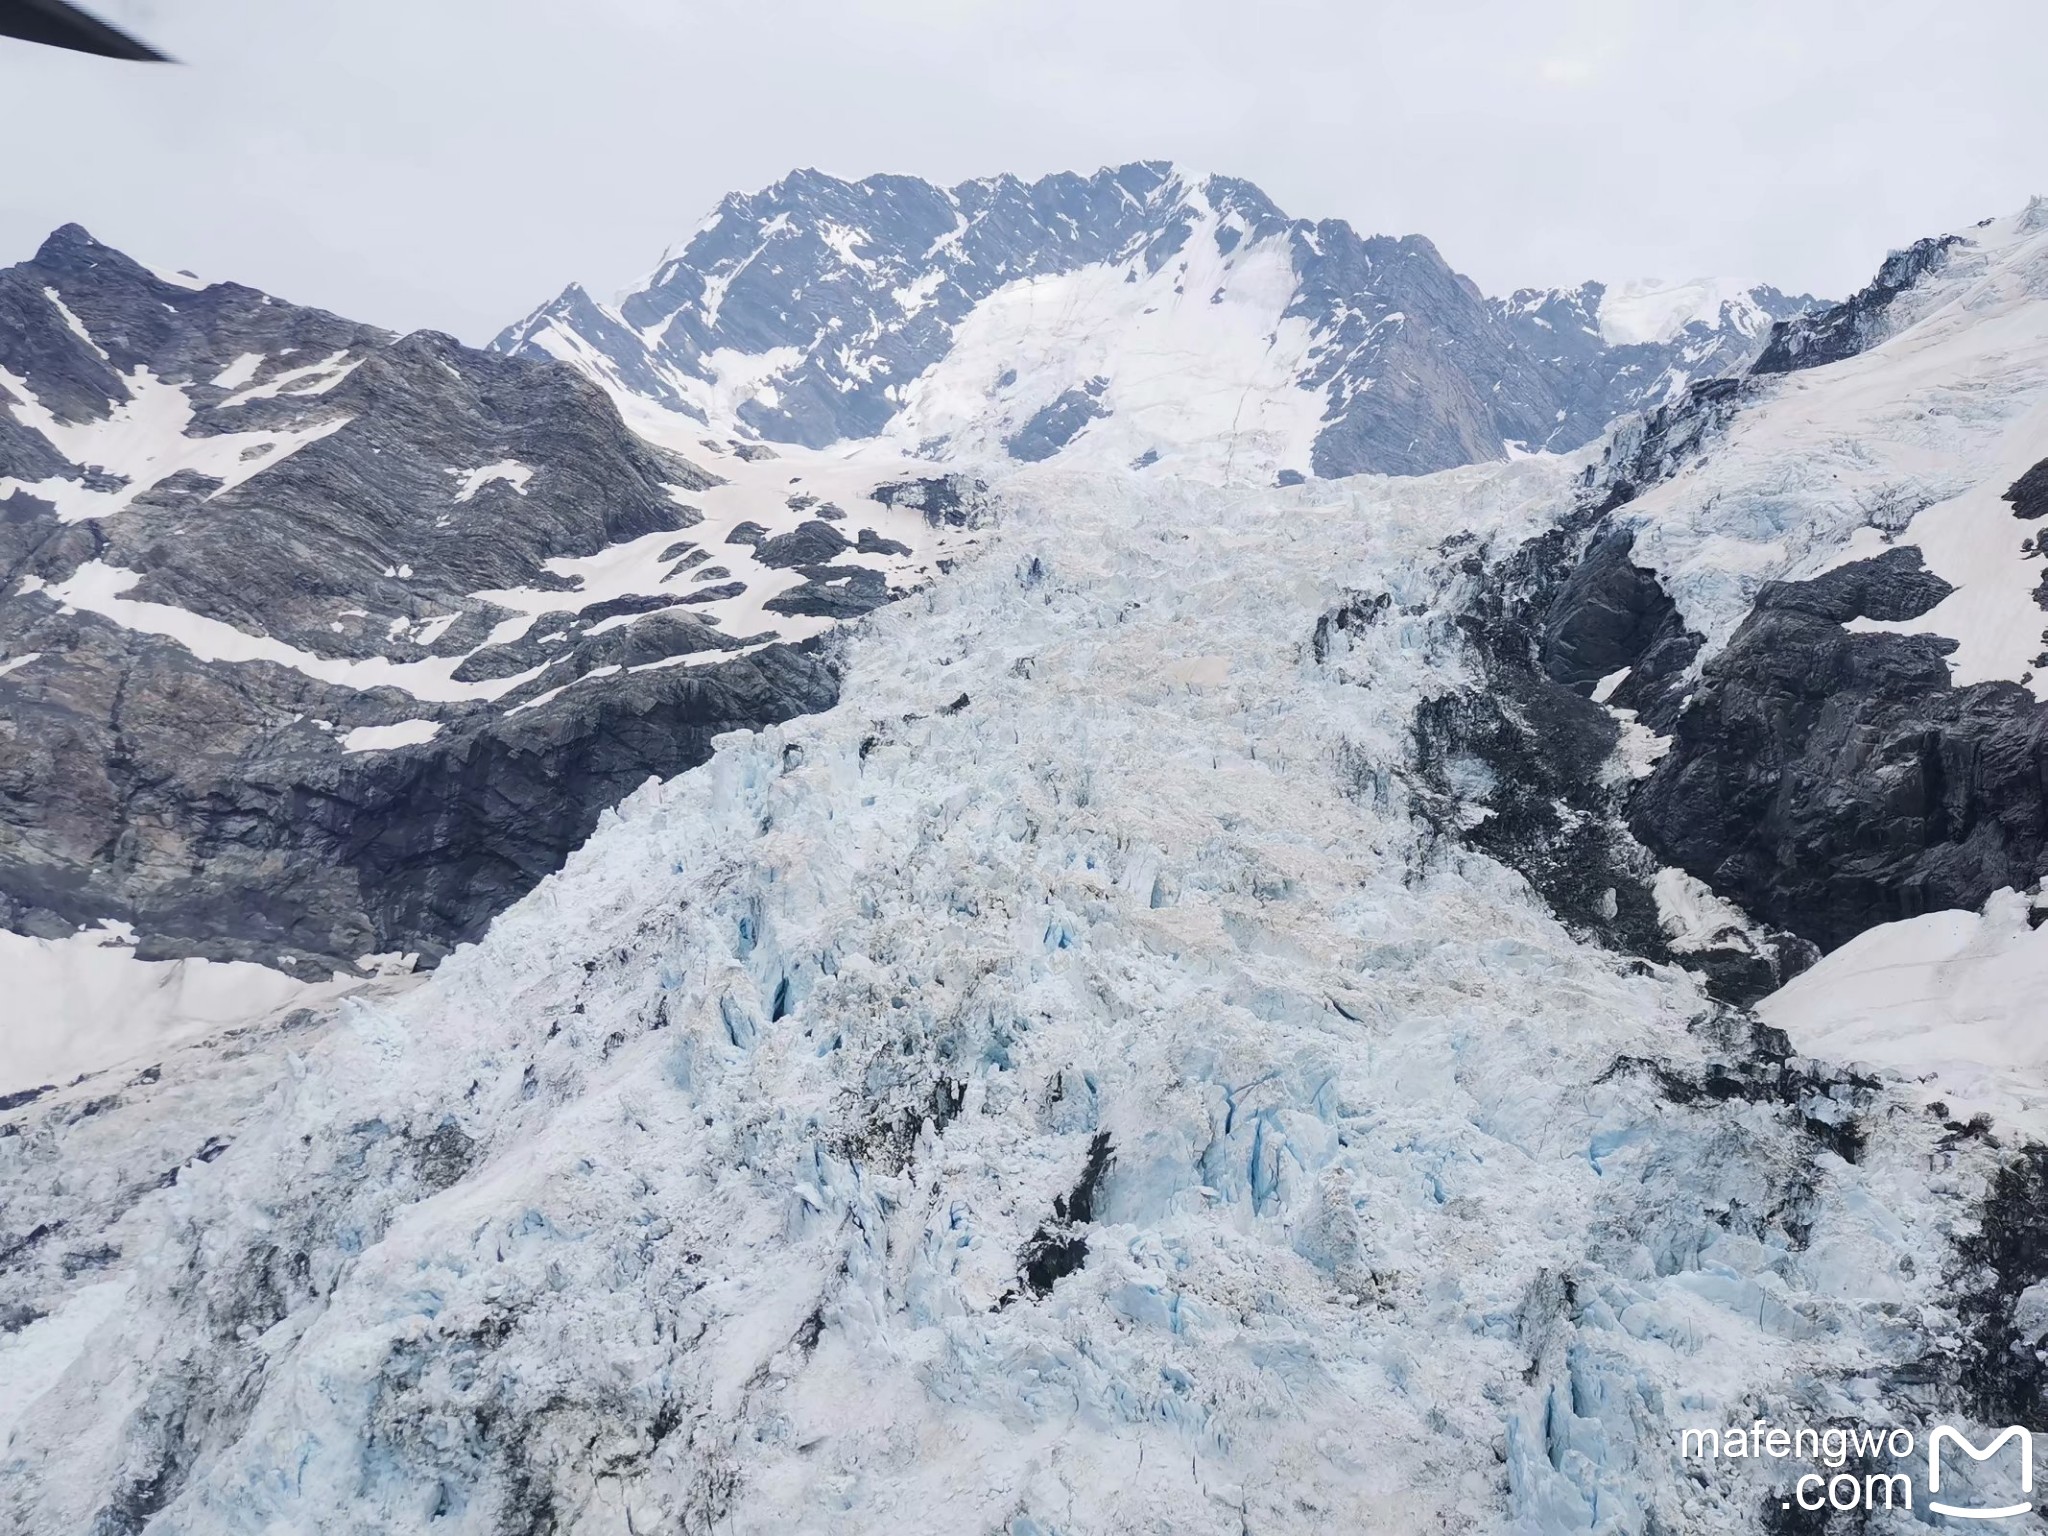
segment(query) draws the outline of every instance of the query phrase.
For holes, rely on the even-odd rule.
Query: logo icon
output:
[[[1998,1452],[2009,1441],[2016,1438],[2020,1441],[2021,1469],[2020,1489],[2030,1495],[2034,1486],[2031,1436],[2028,1430],[2015,1426],[2007,1428],[1982,1449],[1951,1427],[1943,1425],[1935,1428],[1928,1441],[1929,1470],[1928,1489],[1931,1496],[1941,1489],[1941,1455],[1943,1440],[1949,1440],[1975,1461],[1983,1462]],[[1993,1508],[1959,1507],[1931,1499],[1928,1508],[1934,1512],[1963,1519],[1997,1519],[2018,1516],[2030,1512],[2032,1505],[2026,1502]]]

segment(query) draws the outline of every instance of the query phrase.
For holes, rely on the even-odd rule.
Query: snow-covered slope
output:
[[[1941,263],[1891,301],[1873,344],[1840,361],[1759,378],[1711,451],[1632,503],[1638,558],[1657,571],[1711,655],[1724,644],[1767,580],[1802,580],[1898,547],[1915,547],[1954,592],[1923,615],[1888,625],[1856,619],[1856,628],[1937,634],[1957,642],[1950,663],[1957,684],[2032,674],[2048,617],[2034,601],[2042,557],[2004,492],[2048,452],[2048,201],[2037,200],[2025,210],[1959,233]],[[2048,699],[2048,674],[2029,686]]]
[[[1805,1048],[1837,1059],[1876,1062],[1908,1074],[1934,1068],[2017,1067],[2036,1082],[2048,1077],[2048,1031],[2041,1023],[2042,998],[2048,994],[2048,928],[2035,920],[2041,908],[2008,888],[1993,895],[1982,912],[1947,909],[1866,931],[1759,1005],[1760,1016],[1786,1031]]]
[[[500,350],[570,361],[634,408],[680,413],[730,435],[815,445],[864,439],[980,464],[1059,458],[1068,467],[1142,468],[1241,486],[1369,471],[1411,473],[1590,441],[1620,412],[1661,399],[1685,379],[1741,367],[1761,346],[1770,321],[1809,309],[1814,301],[1728,285],[1659,302],[1647,289],[1604,301],[1600,284],[1488,302],[1422,238],[1362,237],[1341,221],[1290,220],[1251,184],[1153,162],[1026,183],[1006,177],[946,187],[889,175],[852,184],[804,170],[755,195],[735,195],[614,307],[575,286],[497,338]]]
[[[0,1041],[0,1093],[13,1093],[131,1061],[140,1068],[183,1040],[278,1017],[296,1007],[318,1007],[365,982],[339,973],[327,982],[308,981],[276,969],[240,962],[215,962],[200,958],[149,960],[134,955],[134,935],[123,925],[85,929],[52,940],[0,930],[0,975],[7,989],[9,1024]],[[365,957],[369,967],[388,959],[393,970],[410,970],[412,957]]]
[[[1524,289],[1489,305],[1521,349],[1559,379],[1565,391],[1601,402],[1612,418],[1653,408],[1679,397],[1689,382],[1740,373],[1763,349],[1775,326],[1821,307],[1810,295],[1787,295],[1767,285],[1747,286],[1727,280],[1701,279],[1683,283],[1640,280],[1611,285],[1592,281],[1570,289]],[[1578,439],[1575,427],[1561,436],[1568,443]]]
[[[1489,761],[1518,812],[1471,834],[1581,906],[1613,881],[1586,879],[1572,829],[1545,807],[1585,798],[1563,743],[1584,746],[1617,727],[1586,712],[1597,704],[1639,743],[1639,783],[1621,808],[1635,842],[1756,918],[1826,952],[1873,927],[1945,908],[1975,912],[2002,887],[2030,893],[2048,872],[2048,595],[2038,523],[2048,502],[2048,204],[2038,200],[2017,214],[1919,243],[1888,258],[1871,285],[1846,302],[1778,327],[1748,375],[1704,383],[1616,432],[1573,515],[1506,567],[1482,614],[1488,689],[1433,719],[1444,761],[1472,752]],[[1655,870],[1619,870],[1624,925],[1631,887],[1644,897],[1635,934],[1688,919],[1657,899]],[[1751,996],[1798,966],[1797,946],[1768,941],[1779,959],[1730,993]]]

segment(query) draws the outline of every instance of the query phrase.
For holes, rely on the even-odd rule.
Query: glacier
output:
[[[1911,1421],[1910,1362],[1966,1353],[1944,1255],[1998,1167],[1945,1083],[1823,1065],[1707,994],[1693,973],[1581,941],[1511,869],[1442,836],[1410,759],[1416,705],[1476,675],[1461,617],[1488,563],[1551,524],[1592,462],[1586,454],[1256,492],[1028,467],[1002,484],[999,522],[948,578],[858,622],[836,708],[720,741],[705,767],[636,792],[551,876],[427,978],[166,1050],[159,1059],[12,1104],[0,1141],[0,1424],[0,1525],[19,1531],[312,1532],[1464,1532],[1756,1531],[1779,1497],[1756,1477],[1681,1462],[1676,1430],[1737,1421]],[[2039,1098],[2002,1093],[2001,1123],[2038,1131]]]

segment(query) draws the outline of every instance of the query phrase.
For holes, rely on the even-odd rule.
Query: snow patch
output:
[[[448,473],[462,477],[462,482],[454,498],[459,503],[469,502],[485,485],[500,482],[505,483],[522,496],[534,473],[531,467],[512,459],[505,459],[466,472],[452,468]]]
[[[723,543],[725,534],[744,521],[758,525],[772,539],[817,516],[816,507],[830,502],[844,513],[842,532],[851,541],[863,527],[910,550],[908,555],[882,557],[843,552],[834,564],[882,569],[899,589],[933,573],[937,560],[971,548],[978,540],[973,531],[932,528],[918,511],[879,504],[869,494],[880,484],[931,474],[932,466],[865,443],[850,449],[815,451],[784,445],[774,460],[726,465],[727,480],[691,496],[703,519],[688,534],[653,533],[609,547],[592,556],[554,557],[544,563],[550,573],[574,583],[573,587],[493,589],[472,594],[475,599],[509,610],[516,615],[497,624],[486,644],[506,644],[526,634],[542,615],[573,611],[616,598],[659,595],[683,599],[698,590],[691,582],[670,580],[675,564],[664,556],[679,540],[705,546],[745,589],[740,595],[691,604],[689,611],[712,620],[732,638],[799,641],[832,629],[838,621],[826,617],[773,613],[765,604],[806,581],[803,571],[763,566],[750,545]],[[698,665],[743,653],[728,650],[702,653],[681,664]],[[632,623],[635,616],[623,615],[592,627],[591,633]]]
[[[259,384],[245,385],[215,406],[215,410],[227,410],[261,399],[275,398],[287,394],[295,398],[317,396],[331,391],[359,366],[362,359],[351,359],[343,348],[315,362],[288,369]]]
[[[1645,779],[1669,751],[1672,744],[1672,738],[1661,736],[1639,721],[1635,711],[1610,707],[1609,712],[1620,727],[1618,750],[1620,762],[1629,779]]]
[[[1654,877],[1652,890],[1661,927],[1674,952],[1691,953],[1733,945],[1745,946],[1754,926],[1740,908],[1717,895],[1704,882],[1676,867],[1664,867]]]
[[[117,515],[150,489],[183,470],[222,482],[212,494],[237,486],[304,447],[343,428],[351,418],[341,414],[295,429],[185,435],[195,413],[186,391],[141,368],[123,377],[132,398],[116,404],[106,419],[81,423],[63,422],[42,406],[23,380],[0,367],[0,385],[19,402],[12,409],[18,422],[44,436],[69,462],[125,477],[127,484],[108,490],[91,489],[83,480],[52,477],[36,483],[0,476],[0,500],[16,489],[54,504],[62,521],[74,522]]]
[[[1872,928],[1840,947],[1755,1007],[1760,1018],[1784,1031],[1806,1055],[1867,1062],[1918,1075],[1959,1063],[2042,1072],[2048,1069],[2048,1027],[2044,1027],[2042,1001],[2048,994],[2048,927],[2030,927],[2028,898],[2007,888],[1991,895],[1981,912],[1946,910]]]
[[[108,354],[92,336],[81,320],[63,301],[57,289],[46,286],[43,291],[48,301],[57,309],[71,331],[96,355],[103,361],[108,360]]]
[[[442,730],[442,722],[422,719],[415,719],[384,725],[355,727],[339,738],[339,745],[344,752],[353,753],[388,750],[427,743]]]
[[[289,1007],[318,1005],[357,985],[345,976],[314,983],[248,961],[218,962],[200,958],[148,961],[135,958],[122,925],[83,930],[53,941],[0,930],[0,982],[9,998],[8,1022],[0,1027],[0,1092],[19,1090],[136,1059],[197,1035],[268,1016]]]
[[[209,382],[212,386],[233,392],[249,384],[266,360],[265,354],[249,352],[241,354],[232,362],[216,374]]]
[[[123,594],[138,583],[142,575],[95,560],[84,565],[64,582],[46,588],[52,599],[80,611],[93,612],[127,628],[171,638],[202,660],[236,663],[266,662],[290,668],[308,676],[360,690],[382,686],[394,687],[428,703],[497,699],[538,675],[541,666],[512,676],[471,683],[457,682],[452,675],[468,656],[434,657],[399,664],[381,656],[356,660],[318,656],[267,636],[252,635],[223,622],[168,605],[125,598]]]

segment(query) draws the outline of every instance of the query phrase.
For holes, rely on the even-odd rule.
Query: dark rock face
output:
[[[547,557],[586,554],[643,534],[684,529],[697,521],[663,489],[665,484],[700,490],[708,478],[640,443],[607,419],[609,404],[559,368],[499,373],[501,359],[462,348],[450,338],[421,334],[370,357],[324,399],[351,418],[343,429],[300,450],[255,481],[207,500],[203,519],[185,501],[161,514],[109,521],[103,559],[147,573],[132,596],[172,604],[253,629],[319,635],[333,600],[354,597],[428,613],[473,591],[543,582]],[[445,429],[468,419],[486,431],[498,457],[546,467],[520,492],[497,480],[432,520],[419,517],[419,508],[452,501],[447,466],[494,450]],[[310,545],[322,553],[311,571],[289,555]],[[366,627],[359,638],[376,646],[383,637]]]
[[[1677,865],[1767,923],[1826,951],[1874,925],[1941,908],[1975,907],[2000,886],[2028,887],[2048,871],[2048,709],[2014,683],[1952,688],[1945,658],[1953,643],[1932,637],[1852,633],[1842,626],[1859,617],[1895,623],[1924,614],[1953,590],[1923,567],[1918,550],[1903,546],[1805,582],[1768,584],[1726,648],[1708,661],[1696,685],[1684,682],[1700,638],[1687,632],[1653,576],[1630,563],[1628,530],[1592,509],[1525,548],[1496,576],[1471,621],[1487,655],[1493,697],[1508,704],[1481,722],[1479,700],[1443,705],[1418,723],[1425,761],[1471,750],[1538,788],[1538,803],[1518,820],[1498,818],[1463,836],[1527,873],[1561,911],[1583,911],[1584,886],[1608,876],[1581,829],[1561,859],[1545,853],[1558,831],[1543,825],[1551,801],[1597,813],[1579,783],[1586,731],[1573,729],[1554,700],[1532,710],[1533,678],[1583,694],[1596,679],[1632,668],[1610,699],[1673,739],[1668,754],[1624,803],[1628,832],[1659,861]],[[1639,932],[1626,947],[1648,954]]]
[[[1780,322],[1752,367],[1757,374],[1787,373],[1840,360],[1860,353],[1882,337],[1889,308],[1898,295],[1928,273],[1940,270],[1961,238],[1951,235],[1922,240],[1888,257],[1874,281],[1848,301]]]
[[[1620,946],[1662,958],[1667,953],[1657,933],[1654,904],[1648,900],[1648,869],[1615,837],[1604,813],[1613,810],[1613,794],[1602,790],[1602,769],[1619,739],[1616,724],[1603,710],[1567,690],[1537,686],[1514,698],[1490,690],[1471,690],[1429,699],[1417,714],[1416,763],[1422,778],[1453,806],[1463,799],[1457,780],[1483,769],[1490,814],[1462,834],[1462,841],[1520,870],[1563,920],[1582,931],[1612,927],[1626,941]],[[1602,910],[1610,892],[1617,910],[1611,915]],[[1455,823],[1447,817],[1438,827],[1444,832]]]
[[[856,618],[894,600],[883,573],[860,567],[807,566],[799,568],[806,579],[803,584],[768,599],[763,606],[768,612],[836,619]]]
[[[837,695],[836,671],[821,644],[776,645],[726,663],[598,679],[513,715],[480,706],[455,710],[434,740],[399,751],[344,753],[310,719],[359,716],[369,703],[280,667],[210,667],[177,647],[117,629],[90,615],[28,615],[15,645],[43,646],[43,660],[0,683],[0,923],[51,937],[103,916],[135,924],[143,958],[193,953],[274,963],[283,955],[316,970],[367,953],[418,949],[430,961],[453,944],[478,937],[489,918],[553,870],[592,830],[599,813],[651,776],[667,777],[707,760],[713,736],[831,706]],[[697,623],[659,615],[588,640],[542,676],[552,686],[609,665],[632,666],[727,643]],[[405,700],[385,712],[429,713]]]
[[[1650,571],[1634,565],[1630,557],[1634,540],[1628,529],[1615,528],[1596,538],[1546,611],[1537,639],[1540,666],[1550,680],[1584,693],[1619,670],[1631,672],[1608,697],[1620,707],[1645,710],[1659,697],[1662,687],[1685,670],[1700,647],[1700,637],[1687,631],[1676,607]]]
[[[715,735],[830,706],[838,691],[829,638],[746,650],[701,608],[745,591],[744,580],[710,581],[574,604],[494,641],[509,612],[487,598],[506,589],[573,594],[579,585],[549,565],[699,522],[681,496],[717,483],[700,468],[627,432],[604,391],[561,365],[471,350],[429,332],[400,338],[229,284],[196,289],[165,281],[71,226],[0,282],[0,406],[0,925],[53,937],[101,918],[133,923],[143,958],[196,954],[322,971],[370,952],[419,951],[430,963],[557,867],[609,807],[644,781],[703,763]],[[882,571],[830,564],[852,542],[816,518],[779,537],[751,524],[761,564],[799,568],[806,578],[779,611],[839,618],[867,612],[893,597]],[[165,443],[223,468],[141,484],[118,468],[69,460],[66,430],[146,409],[170,414]],[[188,645],[51,596],[94,561],[125,575],[124,598],[227,637]],[[351,730],[417,726],[375,750],[343,749]],[[706,552],[688,538],[667,547],[672,576],[705,565]],[[398,681],[439,661],[446,681],[412,693]],[[209,646],[246,647],[249,660],[208,660]],[[883,554],[910,550],[869,533]]]
[[[1315,225],[1314,256],[1297,243],[1304,290],[1293,312],[1308,315],[1323,305],[1347,317],[1321,352],[1323,367],[1311,378],[1333,383],[1330,423],[1316,443],[1313,468],[1323,477],[1360,472],[1419,473],[1502,455],[1505,444],[1563,451],[1593,441],[1624,413],[1657,407],[1682,381],[1740,369],[1762,340],[1726,312],[1712,325],[1695,321],[1666,342],[1613,346],[1601,338],[1597,315],[1605,289],[1595,282],[1564,292],[1524,290],[1505,300],[1483,299],[1422,237],[1360,239],[1342,223]],[[1760,288],[1754,297],[1770,315],[1798,313],[1817,301]]]
[[[756,559],[762,564],[778,568],[791,568],[828,562],[854,545],[829,522],[812,518],[788,533],[761,541],[756,547]]]
[[[1919,567],[1918,550],[1898,549],[1812,582],[1769,586],[1726,649],[1708,663],[1693,703],[1677,722],[1673,751],[1650,778],[1632,808],[1631,825],[1647,844],[1767,919],[1830,949],[1874,925],[1942,908],[1975,908],[2001,886],[2028,887],[2048,871],[2048,709],[2014,683],[1951,688],[1945,656],[1953,644],[1935,637],[1850,633],[1841,626],[1850,618],[1902,619],[1924,612],[1949,590]]]
[[[1502,456],[1506,440],[1542,442],[1555,426],[1560,406],[1540,369],[1522,358],[1477,291],[1423,237],[1361,237],[1340,221],[1324,221],[1293,235],[1303,284],[1290,313],[1331,316],[1306,382],[1331,391],[1325,426],[1315,443],[1311,467],[1317,476],[1334,477],[1368,470],[1409,475]]]
[[[837,699],[837,677],[818,648],[777,646],[716,667],[627,676],[603,691],[577,692],[435,749],[382,755],[336,782],[312,823],[288,822],[315,856],[331,850],[354,875],[376,932],[390,937],[420,935],[441,945],[478,938],[490,917],[550,873],[590,835],[599,814],[651,777],[668,777],[709,760],[712,738],[727,730],[752,727],[831,706]],[[318,789],[294,784],[289,791],[306,809]]]
[[[2048,1278],[2048,1227],[2041,1215],[2048,1207],[2048,1147],[2029,1142],[1997,1170],[1977,1212],[1977,1229],[1957,1239],[1953,1271],[1958,1313],[1963,1325],[1962,1348],[1954,1364],[1959,1405],[1985,1425],[2036,1422],[2048,1390],[2048,1363],[2041,1358],[2042,1338],[2035,1327],[2023,1327],[2018,1302],[2027,1289]],[[1989,1131],[1981,1121],[1971,1125],[1951,1123],[1951,1143]]]
[[[69,224],[51,234],[31,261],[0,273],[0,359],[59,420],[77,422],[101,418],[112,405],[132,398],[124,375],[145,362],[163,378],[185,381],[214,377],[239,356],[286,344],[307,363],[327,354],[389,342],[388,334],[317,310],[277,305],[266,294],[235,284],[216,284],[197,292],[163,280]],[[92,331],[96,345],[82,346],[44,291],[60,289],[62,302]]]
[[[2025,520],[2038,520],[2048,516],[2048,459],[2044,459],[2029,470],[2004,493],[2002,499],[2012,503],[2015,517]]]
[[[1474,701],[1417,724],[1423,751],[1533,752],[1538,762],[1520,768],[1561,803],[1606,818],[1615,812],[1572,798],[1578,738],[1553,706],[1530,708],[1531,678],[1578,693],[1628,667],[1609,701],[1671,741],[1655,770],[1620,803],[1629,847],[1686,871],[1784,935],[1773,969],[1796,968],[1805,945],[1829,950],[1870,927],[1934,909],[1976,907],[2001,886],[2028,887],[2048,871],[2048,708],[2012,682],[1953,688],[1946,658],[1954,643],[1929,636],[1853,633],[1843,626],[1859,617],[1894,623],[1923,615],[1952,592],[1907,546],[1803,582],[1768,584],[1726,647],[1693,675],[1700,646],[1651,572],[1633,565],[1627,504],[1705,452],[1756,387],[1740,377],[1707,381],[1617,431],[1576,512],[1486,576],[1468,621],[1507,722],[1476,720]],[[1752,376],[1835,362],[1884,339],[1891,303],[1950,258],[1950,236],[1893,255],[1870,286],[1843,305],[1778,325]],[[1568,920],[1584,905],[1579,867],[1598,863],[1583,834],[1560,871],[1544,850],[1558,843],[1538,804],[1518,824],[1482,825],[1459,835],[1520,867]],[[2005,492],[2021,518],[2048,512],[2048,466],[2037,466]],[[1651,954],[1637,933],[1622,935],[1624,947]]]
[[[871,528],[861,528],[854,546],[856,552],[864,554],[886,554],[906,555],[910,553],[909,547],[897,541],[883,538]]]
[[[1676,954],[1662,929],[1653,884],[1661,860],[1633,836],[1625,820],[1633,783],[1610,768],[1621,731],[1615,716],[1588,697],[1596,681],[1654,651],[1688,658],[1696,644],[1651,579],[1629,562],[1629,536],[1603,529],[1599,513],[1587,509],[1491,568],[1477,549],[1457,557],[1475,592],[1458,621],[1484,676],[1484,686],[1431,698],[1418,709],[1414,724],[1414,766],[1423,809],[1440,839],[1480,850],[1520,872],[1564,924],[1590,941],[1659,963],[1679,963],[1696,970],[1715,997],[1740,1006],[1770,992],[1811,961],[1809,947],[1785,934],[1728,932],[1707,947]],[[1360,604],[1331,616],[1316,636],[1315,653],[1324,660],[1341,630],[1379,621],[1388,604]],[[1641,692],[1661,701],[1664,679],[1652,672]]]
[[[1840,624],[1859,618],[1896,623],[1921,616],[1954,592],[1952,586],[1924,568],[1919,549],[1902,545],[1876,557],[1836,568],[1806,582],[1771,582],[1759,593],[1755,611],[1776,610],[1799,611]]]
[[[991,504],[988,485],[983,481],[960,475],[948,475],[906,481],[877,487],[872,498],[883,505],[916,509],[921,512],[929,526],[965,527],[989,515]]]
[[[1109,414],[1095,394],[1078,388],[1065,391],[1033,415],[1018,432],[1006,441],[1005,448],[1011,458],[1026,462],[1036,462],[1051,458],[1073,441],[1090,422]]]
[[[1088,1243],[1084,1229],[1094,1222],[1096,1202],[1104,1177],[1115,1160],[1110,1134],[1099,1131],[1092,1136],[1086,1163],[1070,1194],[1055,1197],[1052,1218],[1036,1229],[1019,1258],[1020,1280],[1036,1299],[1050,1295],[1059,1280],[1082,1269],[1088,1256]],[[1005,1306],[1016,1297],[1013,1290],[998,1303]]]
[[[1688,682],[1699,645],[1651,573],[1633,565],[1622,505],[1705,444],[1741,396],[1732,381],[1697,391],[1616,440],[1604,493],[1493,572],[1469,622],[1484,655],[1497,719],[1472,699],[1417,722],[1424,762],[1469,750],[1537,787],[1537,804],[1460,835],[1523,870],[1568,920],[1583,916],[1585,891],[1631,860],[1602,859],[1585,829],[1564,842],[1546,820],[1553,802],[1609,818],[1618,807],[1582,804],[1583,738],[1543,688],[1588,692],[1596,680],[1631,669],[1609,700],[1672,741],[1655,771],[1618,805],[1632,845],[1687,871],[1770,926],[1825,952],[1870,927],[1934,909],[1978,906],[2000,886],[2028,887],[2048,871],[2048,709],[2015,683],[1952,687],[1945,657],[1953,643],[1932,637],[1850,633],[1843,625],[1858,617],[1894,623],[1924,614],[1952,591],[1906,546],[1803,582],[1768,584],[1727,646]],[[1772,975],[1799,966],[1799,946],[1780,945]],[[1622,935],[1624,948],[1651,955],[1642,929]]]
[[[117,513],[65,524],[26,489],[8,495],[0,556],[10,577],[59,582],[88,558],[142,573],[132,599],[165,603],[337,658],[391,654],[375,621],[330,628],[337,601],[355,601],[367,620],[425,617],[481,589],[549,583],[546,558],[590,554],[619,541],[696,522],[671,492],[715,483],[701,469],[625,433],[608,398],[566,369],[515,362],[428,332],[399,339],[227,284],[195,292],[164,281],[71,226],[50,237],[34,260],[0,274],[0,360],[58,418],[88,424],[134,404],[137,371],[187,389],[195,412],[186,437],[327,431],[296,448],[285,437],[260,475],[223,491],[202,481],[165,479]],[[11,407],[4,426],[45,449],[0,461],[0,476],[34,479],[56,450]],[[460,470],[502,462],[534,469],[524,486],[489,479],[464,496]],[[210,383],[241,358],[262,359],[235,389]],[[335,365],[296,391],[282,381],[326,357]],[[96,469],[56,458],[55,477],[86,483]],[[90,342],[73,332],[64,310],[85,326]]]
[[[1320,393],[1327,405],[1311,457],[1316,474],[1421,473],[1505,455],[1508,443],[1564,450],[1593,440],[1618,414],[1662,402],[1682,380],[1740,369],[1763,343],[1762,326],[1813,307],[1816,301],[1763,288],[1661,341],[1614,347],[1600,336],[1601,284],[1489,301],[1423,237],[1362,236],[1343,221],[1290,220],[1252,183],[1225,177],[1189,178],[1165,162],[1136,162],[1085,177],[1062,173],[1028,184],[1007,176],[945,188],[895,175],[850,183],[802,170],[760,193],[727,197],[712,221],[613,314],[574,287],[498,337],[493,346],[513,354],[588,358],[609,385],[679,409],[719,348],[755,355],[789,347],[800,360],[778,371],[772,396],[739,406],[739,423],[763,439],[817,446],[880,434],[901,409],[904,387],[949,354],[957,325],[1006,283],[1120,265],[1128,282],[1187,267],[1196,228],[1228,259],[1268,243],[1291,266],[1296,285],[1283,317],[1305,321],[1313,342],[1292,386]],[[1114,377],[1061,379],[1005,444],[1013,458],[1034,462],[1058,456],[1112,409]],[[1174,301],[1222,303],[1224,293],[1193,294],[1175,282]],[[998,393],[1018,382],[1014,365],[994,374]]]
[[[1686,704],[1684,681],[1701,645],[1653,574],[1632,561],[1634,537],[1619,511],[1642,490],[1671,476],[1709,446],[1741,402],[1740,380],[1708,380],[1618,429],[1599,466],[1589,471],[1576,509],[1495,564],[1485,552],[1450,540],[1444,552],[1470,586],[1457,620],[1484,677],[1484,686],[1433,699],[1418,710],[1414,728],[1415,767],[1440,838],[1486,852],[1521,873],[1564,923],[1589,940],[1660,963],[1679,962],[1698,972],[1715,997],[1742,1006],[1770,992],[1811,963],[1813,947],[1792,931],[1726,932],[1704,948],[1675,954],[1661,924],[1653,887],[1659,864],[1676,861],[1629,825],[1629,808],[1640,787],[1613,771],[1620,724],[1590,697],[1601,682],[1627,669],[1605,701],[1658,733],[1668,732]],[[1314,650],[1321,661],[1344,623],[1374,622],[1384,603],[1319,628]]]

